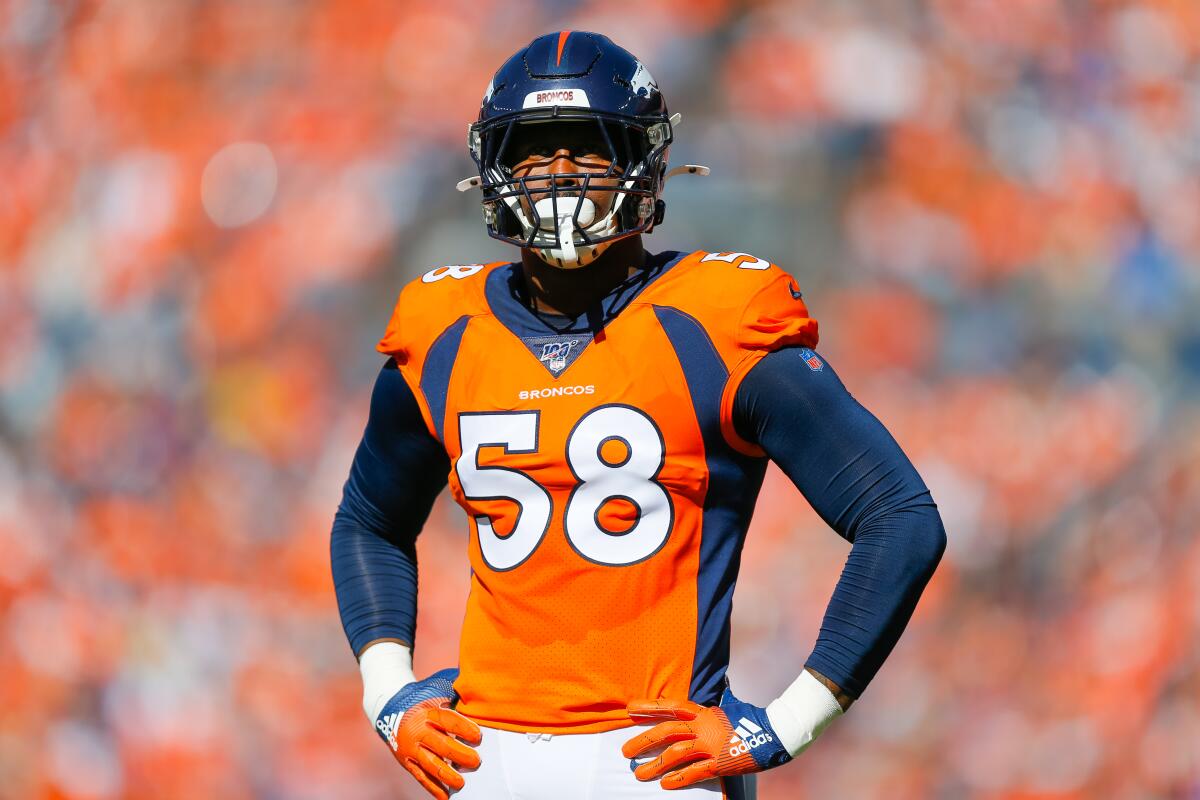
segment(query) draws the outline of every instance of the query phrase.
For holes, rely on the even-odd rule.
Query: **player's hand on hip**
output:
[[[706,780],[762,771],[785,763],[792,758],[771,727],[765,709],[738,701],[727,688],[718,707],[705,707],[690,701],[664,700],[640,700],[629,703],[627,708],[630,718],[638,723],[658,723],[624,743],[622,751],[639,781],[659,780],[664,789],[680,789]]]
[[[376,719],[375,726],[380,737],[388,744],[397,760],[429,793],[440,800],[448,800],[450,792],[462,789],[466,781],[456,768],[470,770],[479,767],[480,759],[473,747],[481,742],[481,731],[475,723],[452,709],[451,704],[458,699],[453,687],[453,680],[457,675],[457,670],[447,668],[427,678],[407,684],[386,703]]]

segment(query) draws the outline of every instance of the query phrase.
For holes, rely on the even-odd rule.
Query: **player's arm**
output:
[[[735,398],[734,421],[739,435],[758,444],[779,465],[822,518],[853,545],[826,611],[815,647],[805,666],[849,698],[859,697],[896,644],[945,548],[946,536],[937,507],[915,468],[885,427],[849,393],[827,361],[808,350],[786,348],[767,355],[746,375]]]
[[[929,492],[906,456],[879,421],[853,399],[829,366],[809,350],[786,348],[765,356],[744,378],[737,391],[733,413],[737,435],[761,448],[778,464],[830,526],[853,544],[825,615],[816,647],[796,681],[765,709],[741,702],[727,690],[718,707],[706,708],[687,701],[654,701],[629,706],[634,720],[660,723],[626,743],[623,753],[631,758],[673,742],[662,754],[638,766],[634,773],[642,780],[661,778],[665,788],[680,788],[713,777],[759,771],[782,764],[799,754],[863,691],[898,640],[945,547],[945,532]]]
[[[363,673],[365,713],[399,761],[432,795],[444,798],[464,783],[451,764],[471,769],[479,764],[475,751],[460,742],[479,743],[479,727],[449,708],[457,698],[452,686],[457,670],[445,670],[419,682],[412,671],[412,647],[415,637],[417,590],[416,540],[437,495],[445,485],[449,464],[443,448],[426,428],[414,395],[391,359],[379,373],[372,395],[369,420],[355,456],[333,526],[331,537],[331,560],[336,594],[343,627]]]

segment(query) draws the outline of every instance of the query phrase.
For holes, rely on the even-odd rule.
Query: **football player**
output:
[[[479,173],[459,186],[480,191],[488,234],[521,248],[517,262],[434,267],[404,288],[378,349],[389,357],[376,381],[367,423],[333,527],[331,550],[339,610],[364,680],[364,711],[401,764],[435,798],[649,797],[671,788],[689,796],[746,796],[754,773],[783,765],[801,752],[860,695],[896,643],[944,549],[945,533],[927,488],[885,428],[852,398],[816,347],[818,330],[791,275],[766,260],[741,252],[646,252],[642,238],[664,219],[663,185],[673,173],[707,171],[694,165],[668,171],[668,154],[677,124],[647,66],[600,34],[564,31],[537,38],[507,61],[491,80],[468,142]],[[743,542],[768,460],[777,463],[831,528],[852,544],[811,655],[793,683],[764,708],[739,700],[726,680],[732,600]],[[436,496],[446,484],[468,519],[471,581],[457,667],[418,680],[412,669],[417,590],[415,541]]]

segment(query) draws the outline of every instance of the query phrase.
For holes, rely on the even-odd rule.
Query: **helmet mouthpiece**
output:
[[[596,209],[595,204],[592,200],[585,197],[562,197],[556,198],[549,197],[538,200],[533,207],[540,221],[539,227],[544,230],[550,230],[561,229],[564,218],[573,223],[571,227],[575,227],[576,213],[578,209],[577,228],[587,228],[596,220]]]

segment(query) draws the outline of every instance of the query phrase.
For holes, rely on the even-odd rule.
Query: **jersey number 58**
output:
[[[578,482],[571,491],[564,510],[564,531],[571,546],[580,556],[595,563],[616,566],[633,564],[653,556],[667,541],[673,522],[673,507],[667,490],[655,480],[664,463],[665,446],[661,431],[645,413],[628,405],[611,404],[594,408],[578,421],[567,438],[566,462]],[[462,413],[458,416],[461,454],[454,467],[467,500],[505,499],[516,503],[519,509],[512,531],[506,536],[497,535],[488,516],[475,516],[482,556],[491,569],[502,572],[519,566],[532,554],[549,530],[552,513],[551,493],[525,473],[508,467],[478,465],[479,449],[485,447],[502,447],[505,454],[535,453],[539,448],[540,411]],[[615,534],[600,526],[600,508],[617,497],[628,502],[636,509],[636,520],[630,529]],[[621,459],[609,461],[604,456],[605,445],[614,440],[620,443]]]

